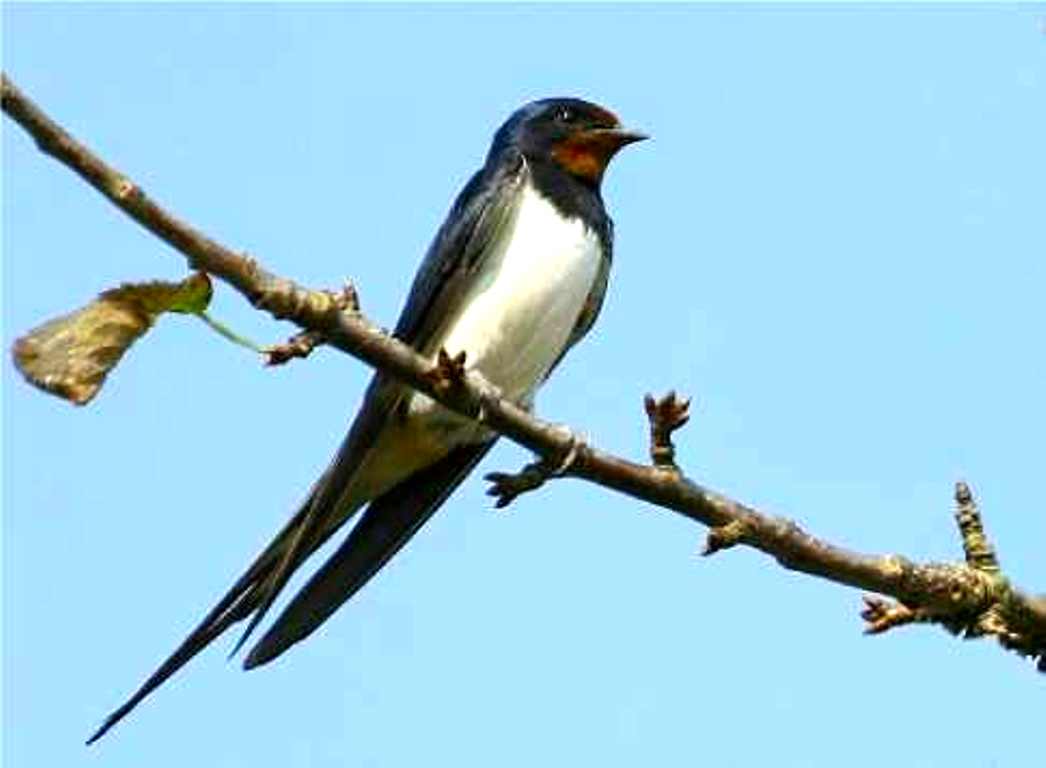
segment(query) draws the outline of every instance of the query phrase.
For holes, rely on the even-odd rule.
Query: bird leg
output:
[[[495,507],[499,509],[507,506],[519,496],[542,486],[547,480],[564,476],[577,461],[586,442],[566,427],[556,427],[567,435],[569,444],[562,457],[551,461],[544,458],[529,464],[517,473],[492,472],[485,475],[484,479],[492,484],[486,491],[487,495],[496,498]]]

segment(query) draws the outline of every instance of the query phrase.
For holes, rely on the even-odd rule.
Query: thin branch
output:
[[[474,418],[541,457],[541,482],[558,474],[581,478],[678,513],[710,527],[706,549],[709,554],[738,544],[753,547],[775,558],[782,566],[842,584],[897,598],[903,610],[879,601],[864,611],[871,627],[909,623],[916,619],[934,622],[965,636],[994,635],[1007,648],[1038,660],[1039,669],[1046,672],[1046,600],[1019,592],[999,573],[977,514],[969,512],[972,497],[964,483],[958,488],[959,518],[968,562],[957,564],[918,564],[896,555],[871,555],[851,551],[814,537],[789,520],[768,515],[689,480],[676,468],[669,434],[684,422],[686,412],[674,395],[666,407],[650,406],[653,466],[637,464],[582,443],[568,431],[535,417],[505,398],[477,374],[464,368],[464,360],[443,355],[434,363],[387,334],[331,293],[308,290],[262,269],[255,260],[229,250],[158,206],[133,182],[79,143],[24,96],[5,75],[2,84],[3,109],[35,139],[41,150],[74,170],[128,215],[186,256],[191,267],[222,278],[257,306],[277,318],[289,320],[317,338],[400,379],[458,413]]]
[[[260,351],[266,356],[266,365],[271,366],[283,365],[293,359],[302,359],[308,357],[316,347],[325,343],[325,338],[322,333],[314,330],[305,330],[297,333],[291,337],[285,342],[267,347]],[[337,307],[339,311],[359,312],[358,296],[354,286],[350,283],[346,283],[337,299]]]

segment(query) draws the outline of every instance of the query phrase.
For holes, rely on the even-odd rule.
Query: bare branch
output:
[[[276,366],[285,364],[292,359],[308,357],[316,347],[326,342],[323,334],[314,330],[306,330],[295,334],[285,342],[264,348],[265,364],[269,366]],[[359,307],[358,295],[354,286],[350,283],[346,283],[340,294],[334,297],[337,308],[341,311],[359,312]]]
[[[710,527],[706,552],[744,544],[772,556],[784,567],[898,599],[899,607],[873,597],[864,615],[873,632],[925,619],[968,637],[994,635],[1005,648],[1038,660],[1039,669],[1046,672],[1046,600],[1020,593],[1001,574],[966,484],[957,488],[958,518],[968,559],[958,564],[917,564],[897,555],[864,555],[815,538],[790,520],[767,515],[689,480],[675,467],[671,433],[686,421],[686,404],[673,396],[660,401],[648,400],[654,466],[637,464],[578,441],[571,432],[537,418],[510,401],[458,359],[442,354],[434,363],[392,337],[354,311],[346,311],[335,295],[306,289],[262,269],[254,260],[229,250],[160,208],[133,182],[76,141],[3,77],[3,109],[35,139],[41,150],[70,167],[134,219],[185,255],[192,267],[222,278],[257,306],[280,319],[286,319],[345,352],[406,382],[454,411],[477,420],[540,456],[537,486],[556,474],[578,477],[678,513]],[[499,503],[531,488],[509,482],[510,475],[494,475]]]

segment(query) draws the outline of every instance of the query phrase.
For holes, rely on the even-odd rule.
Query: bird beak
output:
[[[588,131],[597,142],[615,151],[629,144],[646,140],[651,137],[644,133],[620,127],[614,128],[601,128]]]
[[[610,129],[610,132],[615,135],[620,147],[629,144],[647,140],[650,136],[644,133],[624,128]]]

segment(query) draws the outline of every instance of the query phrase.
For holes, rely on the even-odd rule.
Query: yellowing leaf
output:
[[[151,327],[159,315],[165,312],[202,313],[208,305],[212,294],[210,279],[203,273],[195,273],[179,283],[160,281],[125,285],[106,291],[85,307],[42,324],[17,340],[13,347],[14,362],[28,381],[43,390],[80,405],[88,403],[99,391],[106,377],[131,345]]]

